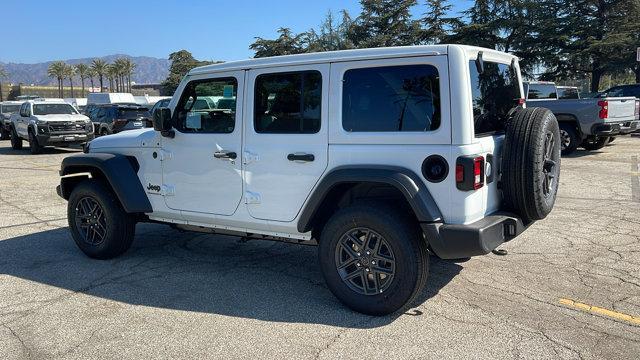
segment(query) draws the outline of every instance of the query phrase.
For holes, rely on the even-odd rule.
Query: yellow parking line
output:
[[[612,318],[618,320],[628,322],[635,325],[640,325],[640,317],[636,317],[607,309],[578,302],[568,299],[561,298],[559,302],[564,305],[570,307],[587,312],[595,314]]]

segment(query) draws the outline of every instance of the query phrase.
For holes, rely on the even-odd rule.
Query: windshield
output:
[[[1,105],[1,109],[0,112],[3,113],[16,113],[19,111],[20,105]]]
[[[36,115],[62,114],[79,114],[70,104],[33,104],[33,114]]]

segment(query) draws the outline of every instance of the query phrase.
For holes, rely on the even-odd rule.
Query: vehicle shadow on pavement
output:
[[[12,238],[0,241],[0,273],[66,290],[74,293],[55,291],[58,302],[77,292],[128,304],[176,310],[207,313],[277,322],[314,323],[349,328],[372,328],[386,325],[404,314],[379,317],[366,316],[347,309],[327,289],[317,263],[316,247],[257,240],[241,241],[237,238],[224,236],[182,232],[163,225],[139,224],[133,247],[119,258],[105,261],[89,259],[73,243],[67,227]],[[459,265],[432,257],[429,277],[425,291],[417,297],[420,304],[434,296],[463,268]],[[407,315],[420,315],[422,311],[410,310]]]

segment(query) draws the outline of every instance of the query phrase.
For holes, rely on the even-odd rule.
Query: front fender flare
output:
[[[383,183],[393,186],[401,192],[413,210],[419,222],[437,222],[442,221],[442,215],[435,201],[423,181],[413,171],[406,168],[390,166],[346,166],[337,168],[324,176],[307,201],[299,218],[297,225],[298,231],[302,233],[310,231],[314,218],[326,195],[336,186],[340,184],[366,182]]]
[[[101,153],[90,153],[86,154],[78,154],[67,157],[62,161],[60,175],[63,176],[72,174],[98,171],[102,174],[113,190],[118,199],[127,213],[149,213],[153,211],[149,200],[137,175],[138,167],[137,163],[131,160],[126,156],[117,154]],[[61,178],[60,195],[68,201],[75,182],[64,181],[71,178]]]

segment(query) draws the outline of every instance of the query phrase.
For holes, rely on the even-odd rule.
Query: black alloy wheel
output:
[[[394,278],[396,267],[396,260],[390,245],[385,238],[378,233],[366,227],[360,227],[351,230],[341,236],[335,251],[335,262],[338,273],[344,283],[352,290],[361,295],[374,295],[382,293],[389,288]]]
[[[75,209],[75,219],[76,227],[78,230],[83,241],[90,245],[99,245],[104,242],[107,231],[107,224],[104,210],[94,198],[90,197],[83,197],[78,203]]]

